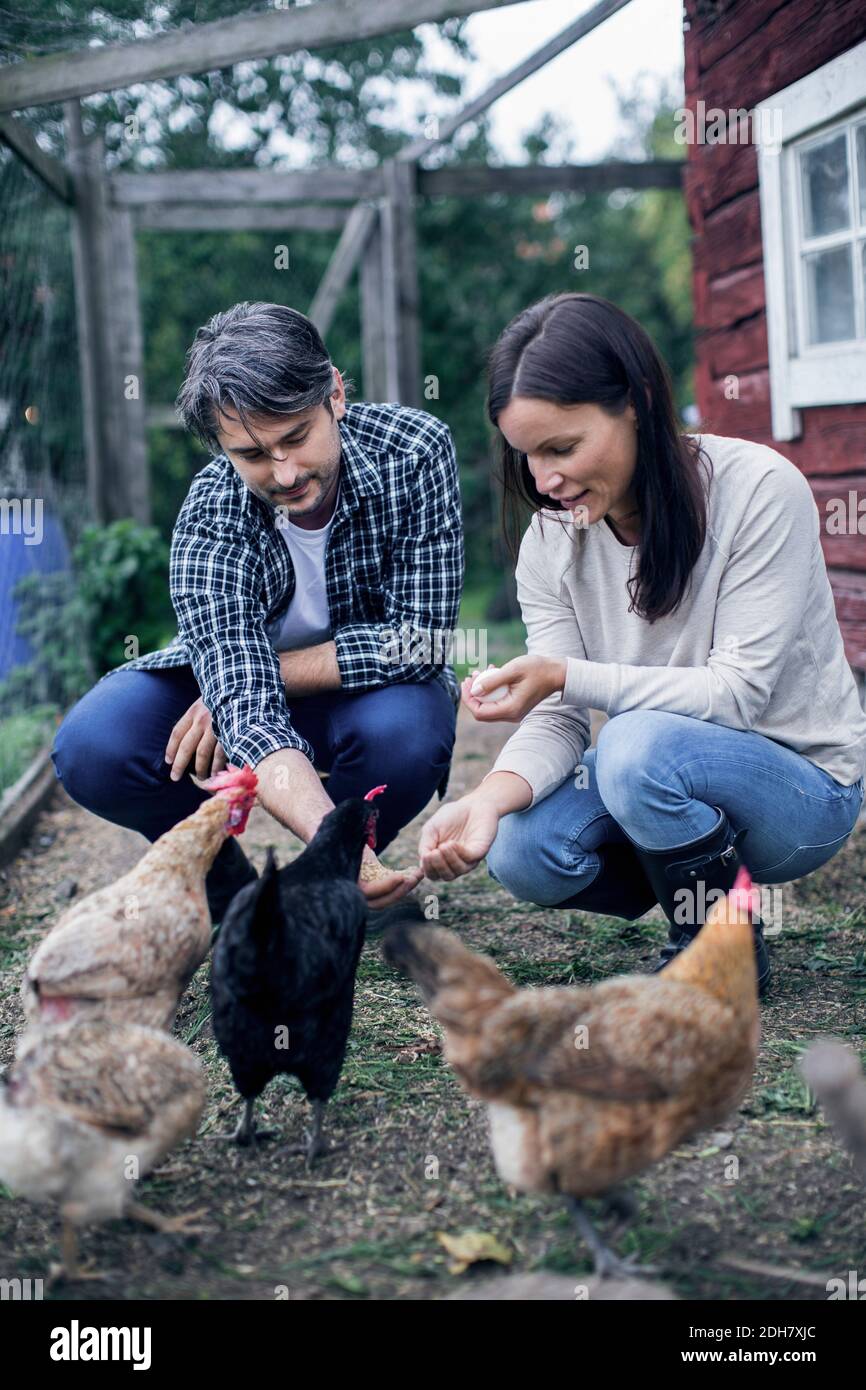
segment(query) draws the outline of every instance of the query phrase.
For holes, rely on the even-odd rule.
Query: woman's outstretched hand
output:
[[[562,692],[566,674],[566,661],[535,655],[526,655],[510,661],[500,668],[466,677],[461,688],[462,699],[478,722],[519,721],[534,707],[557,690]],[[478,697],[495,692],[507,687],[507,695],[491,702]],[[478,693],[472,694],[473,685]]]
[[[474,796],[470,793],[454,802],[445,804],[425,823],[419,842],[419,861],[427,878],[450,881],[472,870],[486,855],[496,836],[499,820],[497,810],[490,802]]]

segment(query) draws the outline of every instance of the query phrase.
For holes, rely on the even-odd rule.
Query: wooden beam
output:
[[[265,169],[193,170],[160,173],[116,174],[110,180],[112,200],[119,205],[135,207],[151,203],[214,204],[222,205],[237,202],[265,204],[308,202],[356,202],[361,199],[376,196],[382,192],[381,169],[355,170],[325,167],[294,172]]]
[[[290,218],[292,205],[367,200],[383,196],[384,188],[382,168],[360,171],[327,168],[286,173],[264,170],[204,170],[154,174],[116,174],[108,180],[113,203],[133,208],[139,225],[160,225],[160,219],[170,219],[169,206],[213,208],[218,219],[227,207],[241,204],[249,208],[250,217],[269,216],[279,207],[285,208],[285,216]],[[458,165],[418,171],[418,192],[424,196],[473,196],[495,192],[520,194],[573,190],[594,190],[621,187],[680,187],[685,162],[672,160],[623,161],[609,160],[594,164],[494,166]]]
[[[0,116],[0,142],[5,143],[54,195],[67,204],[72,203],[72,186],[68,171],[62,162],[42,150],[28,126],[22,121],[9,116]]]
[[[348,212],[340,207],[310,205],[226,204],[154,204],[138,205],[134,210],[134,224],[139,229],[166,231],[212,231],[225,232],[244,231],[329,232],[340,231],[346,223]]]
[[[376,209],[367,203],[358,203],[349,214],[339,241],[332,255],[310,307],[308,314],[319,330],[323,337],[327,334],[338,302],[350,279],[358,258],[362,254],[376,221]]]
[[[631,0],[601,0],[592,9],[586,12],[515,67],[492,83],[458,112],[440,122],[436,135],[431,138],[420,137],[404,147],[398,154],[397,159],[413,162],[423,157],[425,153],[446,141],[463,125],[480,115],[504,95],[628,4]]]
[[[315,4],[274,12],[249,12],[213,22],[194,25],[126,43],[105,45],[4,65],[0,71],[0,111],[10,111],[177,76],[218,70],[244,61],[369,39],[420,25],[502,7],[524,0],[376,0],[319,0]]]
[[[674,160],[630,161],[610,160],[588,165],[529,165],[515,166],[455,165],[428,171],[419,169],[418,188],[423,196],[474,197],[497,193],[513,195],[546,194],[558,191],[600,192],[618,188],[644,189],[649,188],[680,189],[686,162]]]

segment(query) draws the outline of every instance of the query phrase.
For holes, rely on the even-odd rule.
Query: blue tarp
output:
[[[71,572],[71,562],[67,542],[60,520],[43,503],[40,542],[34,545],[33,540],[38,533],[31,527],[31,536],[16,532],[11,526],[8,512],[2,514],[7,530],[0,530],[0,682],[6,678],[13,667],[28,663],[32,658],[30,644],[16,632],[20,605],[13,599],[13,592],[20,579],[33,573],[45,574],[60,571]]]

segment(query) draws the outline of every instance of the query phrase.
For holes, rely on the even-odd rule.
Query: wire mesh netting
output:
[[[88,520],[86,473],[78,367],[70,214],[8,149],[0,147],[0,496],[0,720],[0,790],[7,779],[5,767],[19,771],[28,738],[45,738],[33,714],[49,715],[66,697],[67,685],[56,678],[57,668],[68,661],[72,638],[59,619],[70,588],[70,554]],[[44,658],[53,643],[57,656],[50,662]]]
[[[49,193],[9,150],[0,147],[0,320],[0,479],[5,497],[41,496],[59,515],[70,541],[74,541],[86,519],[86,477],[77,349],[70,212]]]

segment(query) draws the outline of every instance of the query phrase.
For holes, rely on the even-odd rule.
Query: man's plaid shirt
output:
[[[351,404],[339,426],[342,444],[340,493],[325,560],[327,596],[342,690],[357,692],[396,683],[438,680],[459,704],[459,689],[446,644],[456,625],[464,572],[463,536],[456,457],[449,427],[425,412],[395,404]],[[297,749],[313,759],[313,747],[293,728],[278,659],[266,629],[285,613],[294,592],[295,576],[288,550],[274,523],[274,512],[249,491],[228,459],[220,455],[196,475],[175,524],[171,546],[170,587],[179,634],[167,648],[136,659],[114,670],[155,670],[190,665],[229,762],[254,766],[274,750]]]

